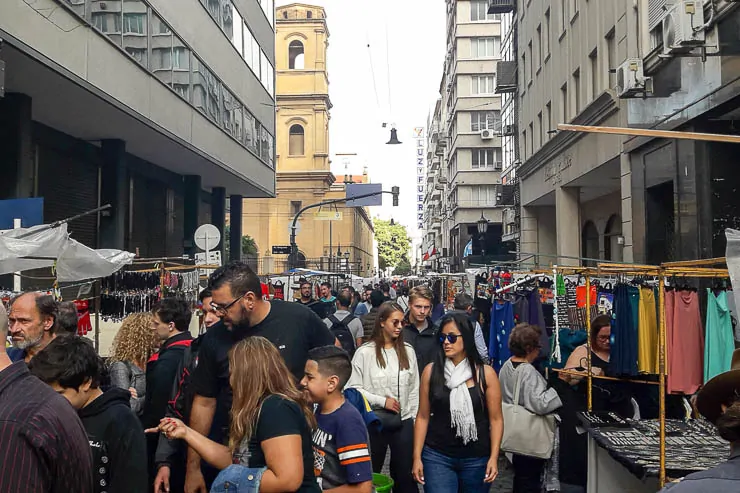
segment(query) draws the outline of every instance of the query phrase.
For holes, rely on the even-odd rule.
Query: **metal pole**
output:
[[[86,216],[92,214],[111,208],[110,204],[105,205],[80,214],[62,220],[56,221],[44,227],[39,228],[31,232],[20,235],[15,238],[21,239],[31,235],[39,232],[44,231],[58,227],[63,224],[73,221]]]
[[[100,353],[100,321],[101,299],[101,282],[99,279],[94,282],[94,286],[93,290],[94,294],[95,323],[94,342],[95,349],[98,354]]]
[[[593,382],[592,375],[592,363],[591,354],[592,350],[591,325],[591,298],[590,294],[591,290],[591,284],[590,275],[585,275],[586,285],[586,322],[587,344],[587,408],[590,413],[592,410],[592,386]]]
[[[659,282],[659,317],[660,322],[659,331],[659,409],[660,431],[660,442],[659,444],[660,450],[659,488],[663,488],[666,482],[666,416],[665,409],[666,387],[666,325],[665,302],[665,279],[661,274]]]

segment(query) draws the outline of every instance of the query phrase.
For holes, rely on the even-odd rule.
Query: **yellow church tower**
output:
[[[330,168],[329,149],[329,125],[331,104],[327,66],[327,52],[329,36],[325,10],[321,7],[298,3],[276,8],[276,199],[245,199],[243,211],[243,232],[254,239],[259,249],[260,259],[258,269],[260,274],[279,273],[287,268],[287,255],[272,255],[272,246],[289,244],[289,229],[294,215],[303,207],[325,200],[344,196],[344,183],[338,183]],[[328,209],[317,215],[317,208],[302,214],[297,239],[301,258],[306,259],[306,268],[349,271],[349,264],[354,275],[366,276],[374,269],[372,220],[365,208],[346,208],[340,205],[335,210],[342,213],[342,220],[327,221]],[[367,174],[359,177],[345,177],[344,182],[365,183]],[[341,251],[342,260],[330,260],[337,255],[337,248]]]

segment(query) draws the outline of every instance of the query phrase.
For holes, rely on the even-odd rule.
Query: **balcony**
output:
[[[516,0],[489,0],[488,14],[504,14],[513,12],[515,10]]]

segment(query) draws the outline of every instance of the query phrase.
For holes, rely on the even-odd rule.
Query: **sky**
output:
[[[372,183],[382,183],[385,191],[396,185],[400,187],[399,207],[391,207],[391,195],[384,196],[384,206],[371,208],[372,216],[395,220],[407,226],[413,239],[419,236],[416,226],[416,141],[412,138],[414,127],[425,127],[429,113],[433,109],[439,94],[445,51],[445,0],[314,0],[303,2],[325,7],[330,36],[327,60],[332,105],[330,127],[330,150],[333,171],[340,181],[347,170],[351,174],[360,174],[366,164]],[[404,144],[394,146],[386,145],[391,129],[382,127],[383,122],[396,124],[399,139]],[[278,7],[295,2],[277,0]]]

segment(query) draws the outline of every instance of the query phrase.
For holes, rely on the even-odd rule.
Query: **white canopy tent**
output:
[[[125,265],[131,264],[136,255],[121,250],[107,249],[94,250],[76,241],[69,236],[66,222],[55,226],[44,225],[0,231],[0,275],[33,269],[55,267],[57,280],[61,282],[71,282],[106,277],[118,271]]]

